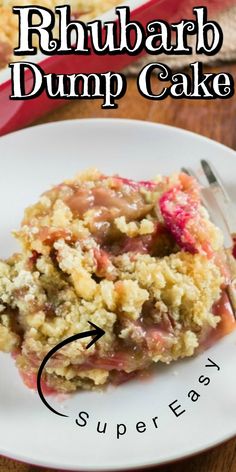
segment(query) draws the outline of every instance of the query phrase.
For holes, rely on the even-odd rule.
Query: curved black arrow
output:
[[[37,377],[37,389],[40,397],[45,406],[54,413],[60,416],[65,417],[69,416],[58,412],[53,408],[49,404],[45,398],[42,391],[41,384],[41,379],[44,367],[50,358],[58,351],[66,345],[74,341],[87,337],[93,337],[92,341],[85,347],[88,349],[102,337],[106,332],[91,322],[88,323],[95,329],[74,335],[64,340],[48,352],[40,366]]]

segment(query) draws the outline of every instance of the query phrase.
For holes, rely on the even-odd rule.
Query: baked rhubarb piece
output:
[[[25,383],[31,388],[35,388],[38,369],[46,354],[61,341],[75,334],[88,330],[90,320],[105,331],[105,335],[89,349],[85,349],[90,338],[79,340],[67,345],[51,358],[44,369],[43,378],[45,392],[52,391],[70,392],[79,389],[90,389],[127,380],[159,362],[169,363],[178,359],[192,356],[235,328],[235,321],[227,293],[227,288],[231,280],[231,275],[226,262],[221,232],[210,221],[206,211],[201,205],[199,188],[195,180],[184,174],[158,178],[152,181],[137,182],[116,176],[108,177],[93,169],[56,186],[44,194],[37,203],[27,209],[20,230],[14,233],[21,245],[22,251],[0,266],[0,298],[1,304],[0,349],[12,352]]]

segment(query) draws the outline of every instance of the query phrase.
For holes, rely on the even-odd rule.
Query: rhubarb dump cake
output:
[[[38,369],[46,354],[62,340],[75,334],[88,330],[90,320],[105,331],[105,335],[89,349],[85,349],[89,339],[83,339],[67,345],[51,358],[43,371],[44,390],[68,392],[78,389],[88,389],[112,383],[116,384],[125,381],[159,361],[166,363],[182,358],[192,356],[235,328],[235,321],[227,294],[230,275],[226,260],[221,232],[210,222],[206,210],[201,205],[199,188],[194,179],[182,173],[168,177],[159,177],[152,181],[137,182],[116,176],[108,177],[93,169],[60,184],[43,194],[37,203],[26,209],[21,228],[14,233],[21,244],[22,251],[0,265],[0,350],[12,352],[25,383],[31,388],[35,388]]]
[[[66,5],[70,5],[71,9],[72,18],[81,20],[86,22],[122,3],[122,0],[72,0],[64,2],[63,0],[32,0],[29,2],[26,0],[0,0],[0,69],[6,67],[8,63],[15,60],[19,60],[19,55],[16,59],[13,54],[13,49],[17,47],[18,39],[18,16],[12,13],[12,6],[31,6],[35,5],[50,9],[54,11],[55,7],[66,4]],[[54,30],[54,35],[57,36],[58,32],[58,28],[56,24]]]

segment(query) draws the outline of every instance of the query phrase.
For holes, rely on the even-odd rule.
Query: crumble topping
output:
[[[13,6],[29,6],[29,2],[25,0],[0,0],[0,70],[6,67],[8,63],[16,59],[13,53],[13,49],[17,47],[18,39],[18,19],[17,15],[13,14],[12,9]],[[66,4],[71,6],[71,10],[72,18],[79,19],[86,22],[96,17],[121,3],[117,0],[73,0],[66,2]],[[65,4],[64,0],[40,0],[40,6],[38,0],[31,0],[30,5],[45,7],[52,10],[57,6],[61,6]],[[56,38],[58,35],[58,25],[56,24],[54,28],[54,34]],[[38,46],[35,38],[34,40],[34,46]],[[20,60],[19,55],[17,60]]]
[[[50,189],[33,205],[26,209],[21,228],[13,233],[23,247],[21,253],[13,255],[8,261],[0,263],[0,350],[12,352],[24,381],[30,388],[35,388],[38,368],[48,351],[64,339],[88,329],[88,321],[92,321],[105,331],[105,335],[87,351],[88,339],[82,339],[66,346],[50,359],[44,370],[44,381],[47,388],[65,392],[80,389],[89,389],[130,379],[140,371],[159,361],[166,363],[194,355],[202,348],[235,328],[235,322],[225,289],[227,284],[226,260],[221,232],[210,222],[205,209],[201,206],[199,189],[195,180],[183,174],[159,178],[146,182],[137,182],[117,176],[107,177],[93,169]]]

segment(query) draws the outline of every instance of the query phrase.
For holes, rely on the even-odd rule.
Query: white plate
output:
[[[69,415],[69,419],[58,417],[45,408],[38,396],[24,387],[10,357],[2,354],[0,358],[1,377],[0,392],[0,453],[29,463],[71,470],[94,470],[123,469],[160,464],[199,452],[236,435],[236,331],[197,358],[158,368],[156,375],[147,382],[136,381],[102,393],[79,393],[63,403],[52,402],[55,408]],[[200,136],[170,127],[141,122],[105,119],[62,122],[28,129],[0,139],[0,158],[1,162],[0,185],[1,212],[0,251],[1,256],[7,256],[17,246],[10,234],[11,229],[18,226],[25,206],[36,200],[39,194],[51,185],[74,175],[77,171],[94,165],[106,173],[119,173],[124,176],[143,180],[159,173],[168,173],[178,170],[183,164],[197,168],[200,157],[212,160],[236,201],[236,155],[232,150]],[[81,411],[89,413],[88,425],[81,427],[76,425],[75,420]],[[177,418],[168,405],[177,400],[183,410],[187,410]],[[97,421],[107,422],[106,434],[96,432]],[[195,403],[188,396],[188,391],[195,389],[201,395]],[[117,424],[125,424],[127,431],[117,440]],[[197,381],[201,375],[209,376],[210,382],[207,387]],[[143,421],[147,428],[143,433],[136,431],[136,423]],[[215,362],[219,367],[205,367],[208,358]],[[158,417],[156,428],[152,419]]]

